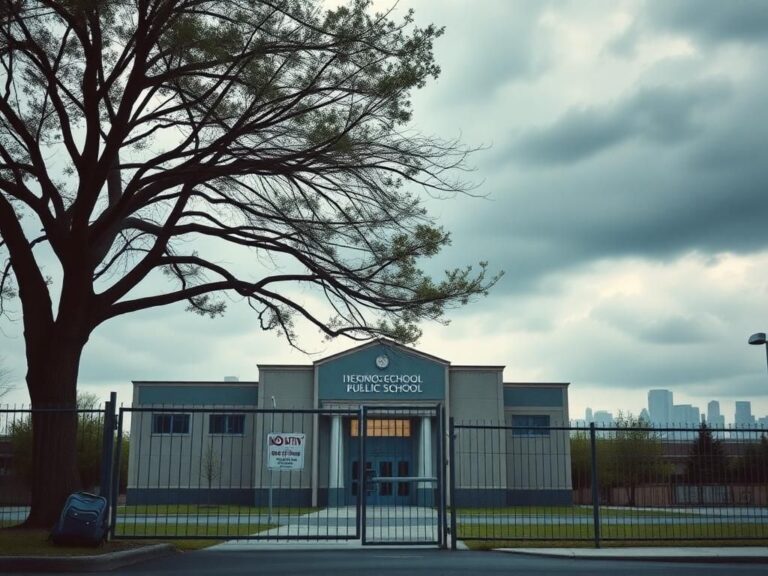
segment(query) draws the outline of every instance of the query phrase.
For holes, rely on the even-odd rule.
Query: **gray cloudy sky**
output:
[[[434,22],[447,28],[436,49],[442,77],[414,97],[417,128],[486,147],[474,156],[475,178],[484,197],[430,201],[431,210],[453,234],[454,244],[436,263],[436,270],[482,259],[507,273],[489,297],[453,314],[451,326],[427,326],[419,348],[459,364],[505,364],[507,381],[571,381],[571,416],[581,417],[585,408],[640,411],[649,387],[673,389],[676,402],[702,406],[718,398],[728,421],[732,420],[734,399],[750,399],[757,416],[768,415],[768,379],[764,351],[745,344],[750,333],[768,329],[768,38],[768,3],[763,0],[552,1],[538,0],[402,0],[397,11],[414,7],[418,23]],[[306,362],[350,345],[346,342],[325,343],[314,330],[305,331],[302,344],[319,355],[307,358],[273,335],[259,332],[253,317],[235,302],[225,319],[213,321],[191,316],[178,307],[146,312],[117,320],[100,328],[88,344],[80,373],[83,388],[101,393],[114,389],[128,402],[131,379],[217,379],[229,374],[256,380],[258,362]],[[22,387],[23,367],[20,323],[2,323],[4,356]],[[25,399],[21,388],[11,398]]]

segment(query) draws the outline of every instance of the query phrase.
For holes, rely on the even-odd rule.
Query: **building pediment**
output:
[[[445,396],[447,362],[386,340],[378,340],[316,362],[318,386],[318,396],[320,400],[391,400],[404,401],[442,400]]]

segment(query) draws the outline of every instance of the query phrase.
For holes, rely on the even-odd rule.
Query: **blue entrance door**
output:
[[[359,452],[353,451],[350,466],[350,485],[353,497],[356,497],[363,484],[361,475],[365,474],[365,504],[370,505],[406,505],[411,503],[413,499],[413,483],[404,479],[413,476],[412,450],[410,441],[402,438],[367,438],[366,443],[366,455],[365,462],[362,467],[358,457]],[[404,478],[403,482],[397,479]]]
[[[396,478],[407,478],[410,474],[411,462],[402,455],[397,458],[389,457],[370,458],[366,463],[366,471],[368,475],[366,503],[370,505],[404,505],[409,503],[410,497],[411,483],[407,481],[397,481]]]

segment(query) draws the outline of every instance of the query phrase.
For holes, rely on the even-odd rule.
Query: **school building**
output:
[[[133,381],[127,503],[230,503],[261,507],[271,500],[275,505],[324,506],[354,505],[360,494],[362,475],[366,475],[366,502],[378,505],[431,505],[437,484],[450,488],[457,506],[571,504],[572,494],[568,431],[550,429],[568,425],[568,383],[503,382],[503,366],[461,365],[382,338],[305,365],[259,364],[259,381],[238,381],[235,377],[215,382],[161,381]],[[457,430],[453,455],[455,486],[450,487],[448,425],[450,417],[457,423],[487,424],[489,429],[470,435]],[[364,455],[362,447],[361,417],[364,424]]]

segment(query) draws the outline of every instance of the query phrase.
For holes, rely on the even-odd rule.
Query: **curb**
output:
[[[62,572],[87,572],[110,571],[137,563],[166,556],[176,552],[175,548],[169,544],[156,544],[139,548],[98,555],[84,556],[12,556],[0,557],[0,572],[7,571]]]
[[[611,549],[610,553],[605,549],[606,553],[586,553],[573,549],[555,551],[522,549],[498,548],[493,551],[532,557],[558,558],[562,559],[628,561],[647,562],[701,563],[728,563],[751,564],[768,564],[768,555],[759,555],[716,553],[701,555],[687,553],[671,554],[661,554],[653,552],[634,555],[622,554],[618,548],[615,552]]]

